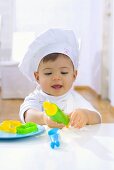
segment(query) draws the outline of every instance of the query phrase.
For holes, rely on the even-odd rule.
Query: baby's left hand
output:
[[[70,122],[71,126],[75,127],[76,128],[81,128],[85,126],[88,122],[88,116],[84,109],[77,109],[71,113],[70,116]]]

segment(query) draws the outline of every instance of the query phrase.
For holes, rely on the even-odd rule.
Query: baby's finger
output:
[[[71,122],[71,126],[75,126],[74,125],[79,123],[81,119],[80,115],[76,115],[73,119],[72,118],[70,124]]]
[[[56,122],[51,121],[53,122],[51,122],[47,125],[51,128],[60,128],[60,129],[64,127],[64,125],[62,124],[60,124]]]
[[[84,122],[86,121],[80,121],[76,124],[75,125],[74,127],[76,128],[80,128],[84,127],[86,123]]]
[[[79,128],[79,129],[83,126],[79,123],[78,123],[74,125],[75,128]]]
[[[64,126],[63,124],[58,124],[57,127],[58,128],[62,129]]]
[[[84,120],[81,124],[81,127],[83,127],[87,124],[86,123]]]
[[[68,117],[71,118],[72,112],[69,114],[68,113]]]

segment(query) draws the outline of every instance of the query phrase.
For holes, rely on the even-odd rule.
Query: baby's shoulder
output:
[[[76,98],[80,99],[78,98],[83,98],[77,91],[73,90],[71,92],[72,97]]]
[[[35,88],[33,92],[32,92],[27,96],[26,96],[25,100],[28,99],[33,99],[37,98],[38,99],[41,95],[40,91],[36,88],[36,90]]]

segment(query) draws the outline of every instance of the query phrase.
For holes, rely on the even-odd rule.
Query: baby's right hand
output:
[[[45,115],[44,116],[44,122],[48,127],[53,128],[58,128],[62,129],[65,125],[64,124],[60,124],[51,120],[50,117],[49,117]]]

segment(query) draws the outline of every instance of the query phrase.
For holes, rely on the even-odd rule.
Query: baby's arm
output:
[[[99,114],[97,112],[85,109],[77,109],[71,113],[70,116],[70,120],[71,126],[75,127],[76,128],[81,128],[86,125],[89,125],[101,123],[101,118]]]
[[[84,97],[79,94],[79,93],[76,92],[74,93],[73,94],[74,109],[70,114],[70,120],[71,126],[77,127],[80,128],[86,125],[90,125],[94,124],[101,123],[101,117],[102,117],[100,113],[87,101]]]
[[[44,113],[42,112],[37,111],[39,110],[32,109],[28,109],[26,112],[25,110],[24,117],[25,122],[34,122],[40,125],[44,125],[45,124],[44,119]]]
[[[28,109],[25,113],[24,115],[26,116],[24,116],[25,122],[34,122],[40,125],[46,125],[51,128],[55,128],[55,127],[59,128],[63,128],[65,126],[63,124],[59,124],[53,121],[48,117],[46,116],[44,112],[40,112],[34,109]]]

